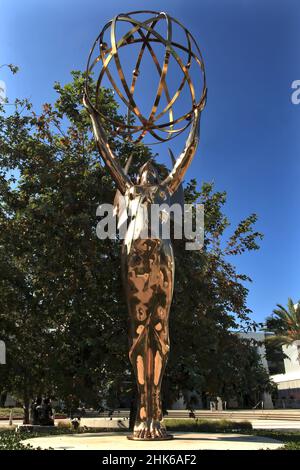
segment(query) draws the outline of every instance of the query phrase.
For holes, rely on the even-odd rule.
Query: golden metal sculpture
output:
[[[204,108],[206,97],[206,83],[204,63],[200,50],[193,36],[179,21],[163,12],[159,13],[154,11],[142,11],[118,15],[106,24],[96,39],[90,53],[87,66],[88,75],[96,71],[98,65],[100,67],[95,96],[90,97],[94,110],[99,116],[111,122],[117,129],[117,134],[129,140],[137,143],[143,139],[147,133],[151,134],[155,140],[162,142],[169,140],[185,130],[190,124],[194,108]],[[147,50],[158,74],[157,92],[149,116],[145,117],[141,111],[139,105],[134,96],[140,72],[141,63]],[[102,114],[99,107],[100,87],[105,76],[107,77],[112,87],[128,110],[128,118],[127,123],[112,120]],[[120,51],[125,47],[131,48],[136,44],[141,44],[130,82],[126,78],[120,57]],[[178,118],[174,118],[173,107],[183,91],[186,85],[191,101],[190,110]],[[171,59],[176,63],[180,80],[176,92],[171,96],[167,82],[167,75]],[[201,83],[201,96],[197,99],[197,95],[190,72],[195,65],[195,74]],[[179,44],[173,34],[175,27],[181,29],[187,44]],[[163,45],[165,49],[162,67],[155,51],[156,44]],[[117,39],[118,24],[125,25],[129,24],[128,31]],[[166,37],[159,33],[157,29],[161,23],[165,23]],[[159,112],[159,106],[164,93],[167,105]],[[161,123],[161,119],[167,112],[169,116],[169,121]],[[117,72],[117,78],[109,69],[114,66]],[[132,117],[136,118],[141,124],[131,123]],[[138,17],[146,14],[151,16],[142,20]],[[123,90],[118,86],[116,78],[121,82]],[[175,127],[180,123],[181,127]],[[106,41],[110,41],[110,45]]]
[[[172,22],[181,23],[164,13],[146,12],[152,16],[143,22],[133,19],[131,14],[119,15],[105,26],[95,42],[100,44],[100,57],[103,66],[97,85],[97,95],[105,72],[121,99],[125,99],[108,70],[109,61],[113,58],[116,62],[118,72],[127,96],[126,101],[129,111],[141,121],[141,125],[116,123],[119,128],[123,126],[122,136],[132,137],[134,133],[141,132],[135,141],[140,141],[148,132],[157,140],[165,140],[156,133],[160,130],[168,132],[168,138],[192,125],[183,151],[169,174],[162,182],[154,165],[149,161],[141,168],[136,182],[131,181],[127,173],[127,168],[123,169],[110,147],[101,122],[102,118],[101,110],[97,109],[97,99],[93,104],[87,85],[84,97],[84,104],[91,117],[95,139],[100,153],[118,188],[116,202],[119,212],[125,210],[130,218],[122,249],[122,274],[130,320],[130,329],[129,336],[130,346],[129,357],[136,376],[139,398],[137,416],[132,439],[171,439],[162,425],[161,385],[169,353],[169,314],[173,294],[175,265],[171,240],[160,237],[161,230],[160,226],[157,234],[149,233],[145,237],[145,228],[151,216],[151,204],[171,204],[186,172],[195,154],[199,138],[199,125],[201,112],[205,105],[206,93],[204,66],[199,49],[190,33],[184,28],[189,47],[181,46],[172,40]],[[160,74],[158,92],[148,120],[141,114],[134,100],[134,89],[144,49],[148,49]],[[141,42],[141,48],[130,88],[126,83],[118,57],[118,48],[135,42]],[[195,103],[195,94],[188,68],[174,51],[175,46],[188,53],[189,61],[193,57],[200,65],[204,78],[202,94],[199,102]],[[175,95],[171,99],[166,82],[166,76],[170,54],[174,56],[183,70],[184,79]],[[173,116],[172,107],[183,87],[184,83],[188,83],[193,103],[192,111],[177,119]],[[169,113],[170,121],[162,126],[156,123],[155,115],[161,94],[163,89],[169,102],[164,111]],[[167,47],[163,66],[161,69],[150,43],[157,40]],[[115,31],[117,21],[129,21],[133,27],[116,43]],[[166,41],[154,28],[161,19],[166,19],[168,35]],[[111,30],[111,45],[103,44],[103,35],[109,26]],[[174,125],[184,119],[189,119],[182,128],[175,130]],[[200,58],[193,53],[191,47],[192,43],[196,45]],[[88,72],[90,73],[97,60],[91,64],[89,57]]]

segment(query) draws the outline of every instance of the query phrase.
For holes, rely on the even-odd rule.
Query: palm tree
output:
[[[277,308],[273,310],[272,316],[267,317],[266,321],[267,329],[270,331],[274,332],[274,335],[267,337],[267,341],[276,346],[290,345],[296,341],[300,341],[300,300],[296,305],[290,297],[288,300],[287,308],[286,308],[279,304],[277,304]],[[300,358],[298,355],[298,359],[300,363]]]

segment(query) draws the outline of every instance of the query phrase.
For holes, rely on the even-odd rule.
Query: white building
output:
[[[265,332],[249,332],[245,333],[243,332],[239,332],[239,337],[246,339],[255,344],[258,353],[262,364],[266,370],[269,375],[269,368],[267,359],[266,355],[265,340]],[[262,397],[262,405],[264,409],[273,409],[273,404],[271,396],[269,393],[264,393]]]
[[[300,408],[300,341],[296,341],[290,345],[283,346],[283,353],[287,356],[284,360],[284,366],[285,372],[281,374],[272,375],[271,378],[277,384],[278,390],[278,401],[277,406],[286,407],[291,407]]]
[[[279,374],[270,375],[271,380],[277,385],[278,391],[278,398],[275,402],[275,406],[279,408],[300,408],[300,341],[296,341],[290,345],[283,346],[282,349],[285,356],[286,356],[283,361],[283,367],[284,372]],[[264,344],[266,334],[263,332],[254,333],[239,333],[241,337],[256,341],[261,344],[257,346],[257,350],[261,358],[261,362],[269,373],[269,366],[266,354],[266,350]],[[273,408],[272,400],[269,394],[265,394],[263,399],[265,402],[265,408]]]

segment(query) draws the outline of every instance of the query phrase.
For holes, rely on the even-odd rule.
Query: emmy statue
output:
[[[87,69],[87,78],[84,96],[84,104],[91,118],[97,147],[118,189],[116,205],[119,211],[123,208],[130,215],[121,254],[122,276],[130,320],[129,337],[130,346],[129,356],[136,378],[139,398],[136,420],[131,440],[162,440],[171,439],[162,423],[161,385],[169,354],[169,315],[174,285],[174,258],[171,240],[160,236],[161,231],[145,235],[145,221],[149,219],[151,204],[172,204],[186,172],[195,154],[198,145],[200,116],[206,101],[206,87],[204,63],[198,46],[190,32],[175,19],[163,12],[144,11],[118,15],[105,25],[94,44],[89,57]],[[111,149],[103,126],[104,120],[110,121],[113,134],[137,145],[147,135],[159,143],[170,140],[190,126],[190,130],[183,150],[177,159],[173,159],[173,169],[162,181],[152,160],[142,166],[136,181],[132,181],[128,174],[128,164],[123,168]],[[141,112],[135,95],[135,91],[143,57],[146,52],[153,62],[158,78],[157,91],[150,114],[147,118]],[[99,105],[99,93],[105,75],[115,92],[127,108],[128,119],[123,122],[115,122],[104,116]],[[121,64],[120,50],[134,46],[139,48],[129,85]],[[185,86],[191,99],[191,108],[178,118],[174,118],[174,107]],[[178,69],[179,85],[173,96],[168,87],[166,78],[171,58]],[[91,92],[88,78],[100,64],[100,71],[95,90]],[[199,95],[191,76],[193,67],[201,81],[201,89]],[[156,45],[164,48],[164,59],[161,65],[155,50]],[[153,79],[149,77],[143,84],[146,94],[152,86]],[[174,35],[178,30],[185,39],[185,44],[179,43]],[[167,105],[159,112],[159,105],[163,94]],[[129,27],[118,39],[117,34],[120,23],[122,28]],[[110,67],[113,62],[118,77],[114,77]],[[161,122],[167,112],[169,116],[169,122]],[[116,78],[122,86],[118,86]]]

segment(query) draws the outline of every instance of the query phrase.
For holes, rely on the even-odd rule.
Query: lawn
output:
[[[165,419],[164,421],[166,426],[169,431],[204,432],[221,432],[228,433],[233,432],[249,434],[260,436],[269,437],[284,442],[285,446],[278,450],[300,450],[300,431],[269,430],[253,430],[251,423],[245,421],[241,422],[237,422],[226,420],[214,420],[216,421],[208,420],[174,419]]]
[[[281,441],[285,443],[284,447],[278,450],[300,450],[300,431],[294,431],[272,430],[255,430],[254,429],[253,434],[260,436],[268,437]]]

